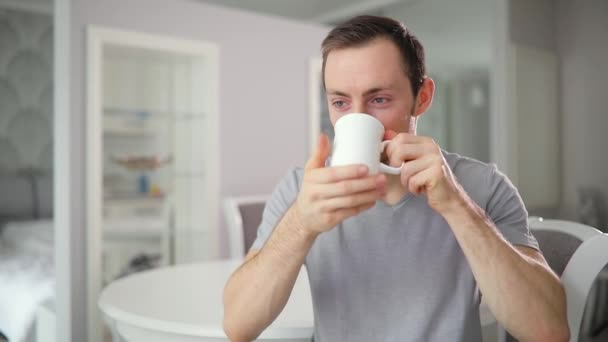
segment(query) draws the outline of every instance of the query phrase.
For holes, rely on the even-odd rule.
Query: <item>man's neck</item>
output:
[[[401,183],[399,175],[388,175],[387,173],[386,178],[386,185],[385,183],[386,195],[381,199],[386,203],[391,206],[392,206],[398,203],[408,191]]]

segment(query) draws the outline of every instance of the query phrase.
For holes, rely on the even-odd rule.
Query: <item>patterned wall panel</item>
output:
[[[52,70],[53,42],[52,19],[49,15],[4,9],[0,9],[0,173],[12,172],[28,169],[47,171],[52,171],[52,135],[53,107]]]

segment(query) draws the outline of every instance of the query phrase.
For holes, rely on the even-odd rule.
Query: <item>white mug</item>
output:
[[[379,172],[397,175],[401,173],[401,168],[388,166],[380,161],[381,154],[389,141],[382,141],[385,132],[384,127],[380,121],[370,115],[362,113],[350,113],[339,118],[336,123],[334,128],[335,134],[332,155],[330,165],[337,166],[359,164],[363,164],[368,166],[369,174],[375,174]]]

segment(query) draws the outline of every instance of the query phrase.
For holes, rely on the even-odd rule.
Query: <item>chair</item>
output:
[[[258,227],[262,220],[263,211],[267,200],[270,197],[266,195],[258,195],[256,196],[230,197],[225,199],[224,204],[224,212],[229,231],[230,251],[231,258],[243,258],[250,247],[256,239]]]
[[[529,225],[532,232],[538,241],[541,250],[549,265],[561,279],[565,289],[567,300],[567,306],[568,324],[571,335],[570,342],[578,341],[586,305],[588,297],[593,297],[592,286],[597,277],[608,262],[608,235],[604,234],[595,228],[574,222],[558,220],[544,220],[540,218],[529,218]],[[499,340],[503,341],[512,339],[501,328],[503,333],[499,335]]]
[[[561,277],[568,263],[576,251],[582,244],[585,241],[593,237],[603,235],[601,231],[589,226],[574,222],[559,220],[545,220],[541,218],[529,218],[529,224],[530,230],[538,241],[542,252],[549,265],[557,275]]]

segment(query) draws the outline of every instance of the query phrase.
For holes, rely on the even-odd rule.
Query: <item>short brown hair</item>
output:
[[[416,96],[424,80],[425,72],[424,50],[419,40],[399,21],[386,17],[365,15],[355,17],[343,23],[332,29],[323,41],[321,46],[323,58],[322,74],[323,80],[323,84],[325,87],[325,66],[329,53],[334,50],[360,46],[370,42],[374,39],[384,37],[395,43],[401,53],[404,66],[405,75],[409,78],[414,96]]]

